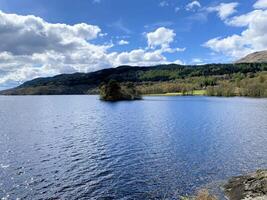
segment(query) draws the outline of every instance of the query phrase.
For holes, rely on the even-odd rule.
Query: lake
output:
[[[201,187],[211,187],[219,185],[233,175],[240,175],[261,168],[267,168],[267,99],[238,98],[194,97],[146,97],[141,101],[126,101],[114,103],[103,102],[98,100],[98,96],[0,96],[0,199],[139,199],[163,199],[179,197],[180,195],[191,194]]]

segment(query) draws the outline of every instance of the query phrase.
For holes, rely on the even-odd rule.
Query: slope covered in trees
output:
[[[137,89],[143,94],[159,93],[189,91],[199,89],[217,88],[224,83],[234,83],[237,81],[245,85],[251,83],[241,80],[250,79],[259,76],[259,73],[264,73],[267,69],[267,64],[261,63],[242,64],[211,64],[199,66],[185,66],[173,64],[167,65],[162,65],[150,67],[139,67],[123,66],[116,68],[111,68],[89,73],[64,74],[52,77],[44,78],[39,78],[26,82],[18,87],[10,90],[2,91],[1,94],[12,95],[42,95],[47,94],[51,95],[56,94],[99,94],[99,87],[101,83],[111,80],[115,80],[123,86],[129,83],[134,84]],[[263,75],[263,79],[265,80],[265,75]]]

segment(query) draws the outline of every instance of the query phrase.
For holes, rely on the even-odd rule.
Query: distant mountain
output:
[[[262,64],[257,63],[253,64],[211,64],[199,66],[185,66],[174,64],[153,66],[151,67],[142,67],[122,66],[115,68],[105,69],[94,72],[86,73],[63,74],[52,77],[42,78],[37,78],[26,82],[15,88],[3,91],[0,91],[0,94],[5,95],[57,95],[80,94],[99,94],[99,85],[104,82],[106,83],[110,80],[115,80],[120,83],[132,82],[136,85],[148,85],[152,83],[172,82],[173,81],[189,79],[192,77],[204,78],[208,76],[214,76],[229,77],[229,75],[236,73],[254,73],[260,71],[267,71],[267,64]]]
[[[267,50],[265,51],[255,52],[248,55],[241,59],[235,62],[238,63],[267,63]]]

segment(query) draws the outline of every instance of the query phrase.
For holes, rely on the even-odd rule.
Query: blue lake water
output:
[[[218,184],[232,176],[242,174],[261,168],[267,168],[267,99],[237,98],[195,97],[146,97],[141,101],[110,103],[99,101],[97,96],[0,96],[0,198],[13,199],[158,199],[174,198],[180,195],[191,194],[199,188]]]

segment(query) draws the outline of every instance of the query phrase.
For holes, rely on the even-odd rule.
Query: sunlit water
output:
[[[190,97],[147,97],[141,101],[110,103],[99,101],[97,96],[15,96],[7,97],[1,96],[0,101],[0,198],[13,199],[158,199],[172,198],[195,192],[199,188],[209,186],[225,180],[231,176],[245,173],[260,168],[267,168],[267,99]]]

